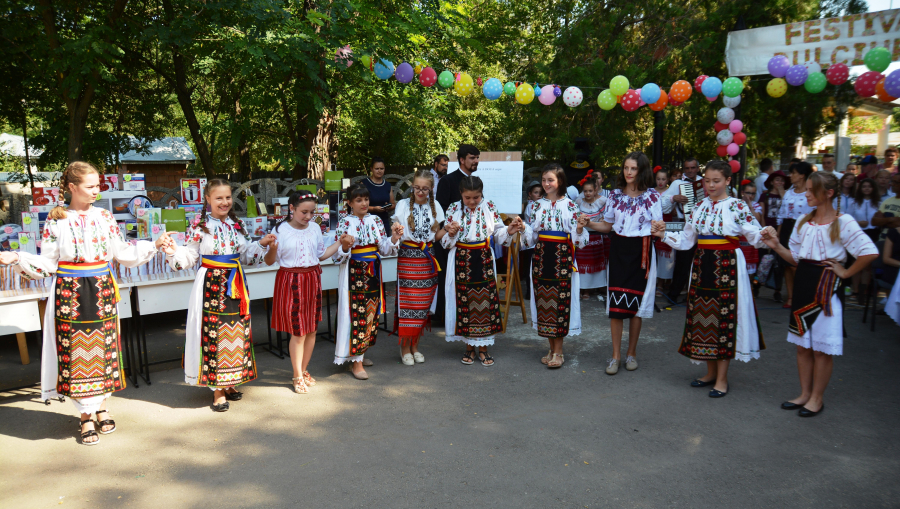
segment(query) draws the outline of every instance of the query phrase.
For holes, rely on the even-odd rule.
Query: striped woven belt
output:
[[[420,242],[418,243],[410,241],[403,241],[402,245],[409,248],[421,250],[427,257],[431,259],[435,272],[442,270],[438,262],[433,253],[433,242]]]
[[[112,271],[111,263],[105,262],[76,263],[72,262],[58,262],[57,276],[66,277],[94,277],[108,275],[112,282],[115,294],[115,303],[121,301],[117,281]]]
[[[700,235],[698,239],[698,246],[700,249],[713,250],[735,250],[740,248],[740,242],[739,237],[711,235]]]
[[[381,270],[380,257],[377,246],[373,245],[368,245],[351,248],[351,260],[367,262],[368,266],[367,273],[370,276],[377,276],[379,279],[379,284],[380,304],[376,316],[386,313],[386,308],[384,296],[382,274]]]
[[[560,243],[568,244],[570,251],[570,255],[572,255],[572,261],[569,265],[570,275],[574,269],[574,254],[575,248],[569,233],[561,231],[550,231],[548,230],[539,232],[538,241]]]
[[[240,313],[243,317],[249,314],[249,309],[250,299],[245,277],[239,259],[239,254],[231,255],[202,255],[201,267],[209,269],[220,269],[229,270],[229,276],[226,285],[226,295],[234,299],[240,300]]]

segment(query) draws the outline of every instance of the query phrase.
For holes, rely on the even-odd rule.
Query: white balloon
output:
[[[716,134],[716,139],[718,144],[722,146],[726,146],[733,142],[733,133],[729,129],[725,129]]]
[[[577,87],[572,86],[566,89],[563,94],[563,100],[566,105],[570,107],[576,107],[580,105],[583,99],[583,94],[581,90]]]
[[[812,62],[807,62],[804,64],[807,69],[808,73],[811,74],[815,72],[821,72],[821,65],[814,61],[810,61]]]
[[[717,113],[717,118],[720,123],[725,124],[730,124],[730,122],[734,120],[735,116],[734,110],[728,107],[720,109]]]
[[[723,100],[724,105],[729,108],[735,108],[740,104],[741,100],[740,96],[733,97],[729,97],[725,96]]]

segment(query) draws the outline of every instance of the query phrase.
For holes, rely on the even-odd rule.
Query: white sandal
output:
[[[418,352],[415,352],[412,354],[416,363],[424,363],[425,361],[425,357],[422,353]]]

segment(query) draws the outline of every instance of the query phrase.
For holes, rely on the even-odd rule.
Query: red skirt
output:
[[[587,246],[576,250],[575,256],[578,267],[578,272],[584,274],[591,274],[600,272],[607,270],[609,257],[609,238],[597,232],[589,232],[589,241]]]
[[[302,336],[317,331],[318,323],[322,319],[321,298],[321,267],[317,265],[310,267],[282,267],[277,271],[274,293],[273,305],[272,326],[275,330],[288,333],[295,336]]]
[[[396,327],[398,328],[401,345],[415,345],[423,334],[438,287],[438,274],[432,261],[423,250],[402,244],[400,248],[397,267],[398,279],[398,295],[397,300],[398,310]]]

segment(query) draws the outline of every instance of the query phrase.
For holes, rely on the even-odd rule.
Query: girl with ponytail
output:
[[[797,266],[787,341],[796,345],[801,394],[797,397],[781,404],[783,410],[797,410],[800,417],[816,417],[824,408],[823,395],[831,376],[834,356],[843,354],[842,304],[837,295],[839,280],[849,278],[866,268],[878,254],[874,244],[851,215],[841,213],[833,208],[832,202],[838,191],[838,180],[834,175],[818,172],[813,174],[805,181],[806,199],[813,210],[800,218],[791,234],[788,249],[781,245],[774,235],[763,235],[763,241],[788,263]],[[849,254],[857,259],[848,268],[843,265]]]
[[[411,196],[398,202],[392,219],[394,223],[404,226],[399,248],[397,314],[395,320],[395,331],[399,332],[401,362],[408,366],[425,362],[424,355],[418,351],[418,344],[430,315],[436,313],[439,265],[434,254],[434,242],[440,240],[446,232],[438,227],[445,221],[444,211],[434,200],[434,177],[430,170],[418,170],[413,177]]]
[[[192,269],[200,262],[189,300],[184,357],[185,382],[191,385],[205,386],[214,392],[213,411],[222,412],[229,410],[229,401],[241,400],[242,396],[237,387],[256,378],[257,373],[252,344],[249,294],[242,267],[261,263],[268,247],[274,243],[275,237],[269,234],[257,242],[252,242],[246,228],[233,211],[231,186],[226,180],[213,179],[208,182],[204,191],[204,211],[188,231],[186,244],[180,247],[170,246],[166,249],[168,263],[175,270]]]
[[[14,270],[27,279],[39,279],[55,275],[46,309],[43,334],[41,387],[43,400],[67,395],[81,414],[81,440],[83,445],[97,445],[100,434],[109,434],[117,429],[107,410],[107,398],[126,387],[120,350],[119,325],[117,306],[120,297],[116,280],[110,264],[114,260],[123,266],[131,268],[147,263],[156,256],[157,249],[171,245],[171,240],[165,232],[155,242],[139,241],[133,245],[126,243],[120,235],[117,223],[110,212],[92,205],[100,191],[99,172],[87,162],[73,162],[66,167],[61,180],[61,190],[71,195],[70,206],[52,208],[44,227],[40,255],[11,252],[0,253],[0,264],[14,264]],[[96,415],[98,428],[94,425],[92,414]]]

